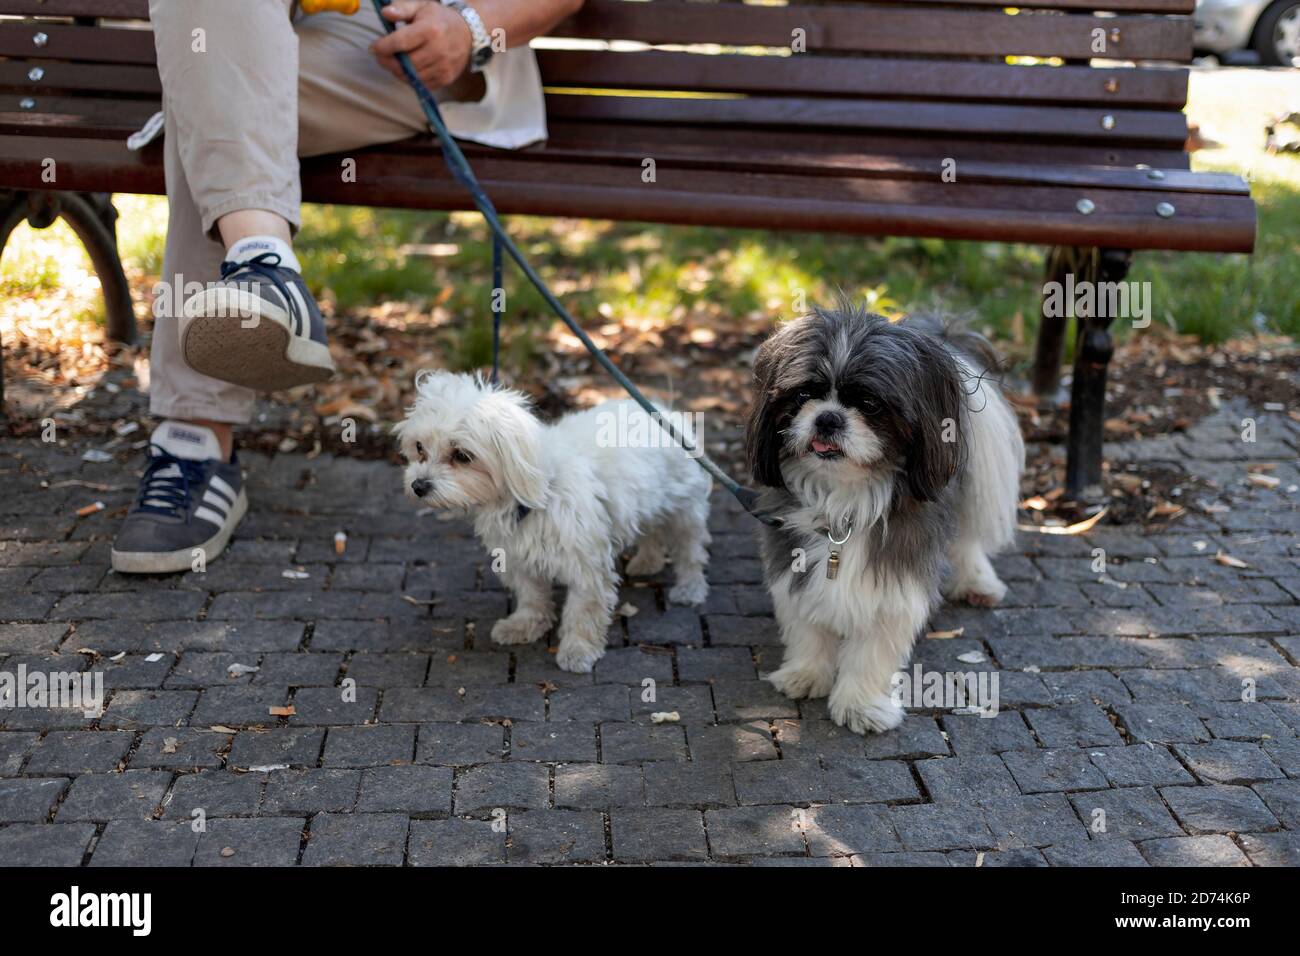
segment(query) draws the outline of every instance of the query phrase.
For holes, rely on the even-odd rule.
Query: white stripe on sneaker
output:
[[[213,474],[210,479],[209,487],[215,489],[226,497],[232,503],[236,500],[238,493],[227,483],[219,476]]]
[[[220,527],[224,524],[226,516],[204,506],[196,510],[194,514],[194,518],[206,521]]]
[[[233,499],[228,499],[217,490],[210,487],[204,491],[203,501],[214,506],[223,513],[228,513],[230,508],[233,504]]]

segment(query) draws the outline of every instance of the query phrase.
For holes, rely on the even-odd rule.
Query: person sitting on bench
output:
[[[291,0],[244,0],[236,4],[204,0],[150,0],[163,95],[166,186],[170,213],[162,281],[179,285],[165,301],[183,303],[177,314],[156,314],[151,351],[150,410],[158,418],[138,496],[113,544],[112,561],[115,571],[144,573],[186,570],[219,556],[247,508],[231,427],[250,420],[255,393],[321,381],[334,372],[322,319],[291,246],[300,222],[299,157],[341,152],[400,140],[428,130],[427,120],[395,57],[405,51],[422,80],[435,91],[452,134],[493,147],[519,148],[546,138],[544,101],[538,68],[528,43],[576,11],[583,0],[398,0],[384,10],[385,19],[402,24],[390,35],[368,0],[354,16],[325,12],[305,17]],[[202,289],[185,297],[186,285]]]

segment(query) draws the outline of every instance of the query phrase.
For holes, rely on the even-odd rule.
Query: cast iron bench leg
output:
[[[1075,501],[1096,501],[1102,499],[1102,450],[1104,431],[1107,369],[1114,350],[1109,327],[1116,316],[1108,314],[1111,296],[1100,293],[1104,283],[1123,283],[1131,265],[1132,253],[1126,250],[1102,249],[1087,258],[1085,275],[1076,275],[1076,283],[1085,279],[1099,284],[1094,314],[1077,318],[1076,344],[1070,412],[1066,473],[1066,493]]]
[[[117,248],[115,224],[118,214],[108,193],[26,192],[0,192],[0,256],[14,228],[27,219],[34,228],[47,228],[58,218],[63,218],[85,247],[103,289],[109,338],[125,344],[135,344],[137,333],[130,291]],[[4,391],[2,358],[0,358],[0,418],[3,414]]]

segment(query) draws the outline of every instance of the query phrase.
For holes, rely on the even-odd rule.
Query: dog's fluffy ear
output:
[[[508,492],[519,502],[530,508],[545,507],[548,489],[542,461],[542,427],[527,405],[523,396],[510,391],[493,391],[477,404],[476,411],[481,418],[481,435],[496,458],[499,472]]]
[[[781,428],[785,402],[776,385],[781,360],[786,351],[786,341],[789,337],[788,326],[775,333],[764,342],[757,351],[754,364],[753,403],[746,425],[746,448],[750,468],[754,481],[760,485],[784,490],[786,486],[781,467],[783,443]]]
[[[912,496],[923,501],[933,501],[955,477],[965,457],[965,397],[957,363],[939,341],[918,333],[913,340],[916,356],[910,406],[907,415],[911,435],[906,448],[905,478]]]

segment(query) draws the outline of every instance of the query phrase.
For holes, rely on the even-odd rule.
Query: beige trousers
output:
[[[384,30],[369,2],[353,17],[325,13],[291,20],[293,0],[149,0],[165,109],[165,175],[170,214],[162,281],[176,284],[155,318],[151,357],[150,407],[155,416],[243,423],[252,415],[254,392],[193,372],[182,359],[174,308],[179,307],[186,284],[216,280],[225,250],[216,233],[216,221],[231,210],[262,209],[280,214],[296,230],[300,222],[299,157],[342,151],[404,139],[429,127],[415,95],[406,84],[382,69],[367,48]]]

